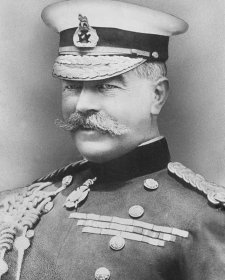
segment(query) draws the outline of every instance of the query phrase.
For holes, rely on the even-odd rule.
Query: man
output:
[[[81,162],[73,163],[38,180],[28,187],[3,197],[1,205],[0,252],[0,273],[3,279],[149,279],[223,279],[225,271],[224,214],[221,210],[225,202],[225,193],[224,188],[208,181],[179,163],[171,162],[166,139],[159,134],[157,118],[167,98],[169,90],[165,62],[168,57],[168,42],[169,36],[185,32],[188,24],[173,16],[146,8],[120,2],[96,0],[76,0],[56,3],[44,9],[42,16],[46,24],[55,28],[60,34],[60,42],[59,55],[53,67],[53,74],[62,80],[62,106],[63,120],[57,120],[56,124],[71,133],[72,140],[84,158]],[[212,205],[219,206],[214,210]]]

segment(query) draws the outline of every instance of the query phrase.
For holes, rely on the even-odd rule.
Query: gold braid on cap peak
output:
[[[110,77],[119,75],[132,69],[138,66],[146,61],[146,59],[138,57],[139,58],[133,58],[122,56],[115,56],[117,55],[111,56],[106,55],[104,56],[93,56],[87,55],[81,56],[75,55],[60,55],[56,60],[53,67],[53,76],[65,79],[71,80],[75,79],[80,80],[84,80],[88,79],[90,80],[101,79],[105,79]]]
[[[182,164],[178,162],[170,162],[168,165],[168,169],[170,172],[186,182],[196,189],[201,193],[205,195],[210,203],[211,204],[215,206],[217,206],[225,208],[225,187],[208,181],[202,176],[193,172],[192,170],[186,167]]]

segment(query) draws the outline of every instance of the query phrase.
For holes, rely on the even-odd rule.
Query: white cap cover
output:
[[[59,56],[54,65],[53,74],[60,78],[74,80],[94,80],[108,78],[128,71],[147,61],[166,61],[168,58],[168,42],[170,36],[184,33],[188,28],[188,24],[175,16],[148,8],[132,4],[109,0],[70,0],[53,4],[48,6],[43,10],[42,15],[43,21],[48,25],[60,33],[60,37]]]

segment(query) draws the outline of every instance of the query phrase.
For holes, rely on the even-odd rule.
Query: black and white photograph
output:
[[[53,0],[0,0],[0,7],[0,193],[0,280],[207,280],[222,280],[225,276],[225,46],[225,2],[221,0],[212,1],[208,0],[65,0],[61,1]]]

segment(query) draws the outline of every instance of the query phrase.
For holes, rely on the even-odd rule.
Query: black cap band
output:
[[[153,61],[158,61],[165,62],[168,58],[168,49],[169,37],[160,35],[141,33],[133,32],[114,28],[98,27],[93,27],[96,31],[99,37],[99,40],[97,46],[98,47],[126,48],[135,49],[148,52],[150,53],[148,60]],[[77,28],[70,28],[72,29],[67,29],[60,32],[60,47],[74,46],[73,36]]]

